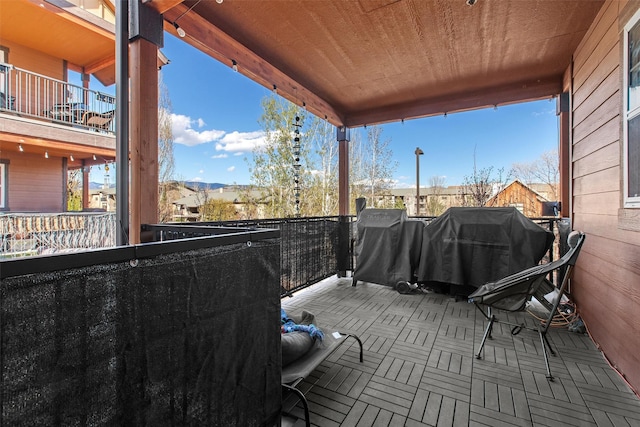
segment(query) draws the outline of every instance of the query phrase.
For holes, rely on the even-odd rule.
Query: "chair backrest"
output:
[[[570,249],[557,261],[562,261],[561,266],[567,265],[567,268],[564,274],[560,285],[556,287],[557,291],[547,318],[542,330],[545,334],[553,322],[552,321],[556,314],[565,292],[574,267],[586,237],[584,233],[579,231],[572,231],[566,239]]]
[[[538,288],[548,283],[551,290],[554,286],[545,279],[547,275],[557,269],[567,266],[561,282],[557,287],[560,294],[550,305],[554,313],[558,306],[573,268],[575,264],[585,238],[584,232],[572,231],[567,238],[569,249],[562,257],[552,262],[535,266],[513,274],[497,281],[485,284],[469,296],[469,301],[478,304],[482,304],[509,311],[519,311],[523,309],[526,302],[532,295],[536,294],[540,295]]]

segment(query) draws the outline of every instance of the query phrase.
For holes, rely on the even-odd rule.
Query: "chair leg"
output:
[[[484,347],[486,341],[491,335],[493,325],[496,320],[495,316],[491,315],[489,322],[485,331],[482,339],[481,344],[477,353],[476,356],[477,359],[481,359],[481,354]]]
[[[306,427],[310,427],[310,420],[308,404],[307,400],[303,393],[299,390],[298,389],[287,384],[282,384],[282,387],[296,394],[302,403],[304,408],[305,418]]]
[[[547,346],[554,357],[555,353],[551,347],[545,334],[541,331],[539,331],[540,341],[541,341],[544,359],[545,365],[547,372],[546,378],[550,381],[555,380],[550,371],[550,366],[547,351]]]

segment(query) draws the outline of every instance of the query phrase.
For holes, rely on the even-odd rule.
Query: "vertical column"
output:
[[[556,113],[559,121],[559,169],[560,179],[558,191],[561,204],[560,209],[560,217],[570,217],[570,196],[569,192],[571,175],[570,174],[570,142],[569,99],[569,92],[564,92],[558,96]]]
[[[129,75],[128,71],[129,61],[128,49],[129,37],[129,13],[128,0],[116,1],[116,135],[116,245],[120,246],[129,244],[129,178],[129,102]]]
[[[344,216],[349,215],[349,151],[350,129],[344,126],[340,127],[337,127],[337,138],[339,145],[339,202],[339,215]]]
[[[90,198],[89,187],[90,184],[89,179],[89,175],[90,167],[86,165],[86,163],[83,159],[82,164],[82,205],[83,209],[88,209],[90,204],[89,196]]]
[[[163,35],[162,16],[137,0],[131,0],[130,21],[129,26],[130,36],[129,52],[131,60],[129,71],[130,75],[130,151],[131,171],[130,210],[131,214],[129,234],[129,243],[133,244],[150,240],[150,237],[141,235],[141,224],[156,224],[158,220],[158,72],[157,62],[158,48],[162,46]],[[127,100],[120,99],[121,104]]]
[[[339,145],[339,166],[338,164],[339,180],[338,184],[339,190],[339,237],[337,253],[337,264],[338,276],[342,277],[346,276],[346,271],[352,269],[350,253],[349,212],[349,151],[350,131],[348,127],[337,127],[337,138]]]

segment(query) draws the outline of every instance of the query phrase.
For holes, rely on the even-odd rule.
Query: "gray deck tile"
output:
[[[364,343],[364,363],[359,363],[359,349],[355,341],[341,346],[298,386],[309,401],[312,426],[416,426],[565,426],[640,427],[640,400],[606,362],[586,334],[573,334],[564,329],[551,330],[548,336],[558,355],[549,357],[554,382],[547,381],[540,339],[535,331],[526,330],[513,337],[509,324],[497,323],[480,359],[474,357],[486,325],[482,315],[474,306],[442,294],[431,293],[400,295],[390,287],[360,282],[353,288],[350,279],[333,277],[282,300],[284,310],[312,311],[320,328],[356,333]],[[499,313],[499,320],[535,327],[537,320],[525,313]],[[283,410],[299,419],[303,416],[302,405],[290,394],[283,402]],[[299,426],[299,421],[286,424]]]

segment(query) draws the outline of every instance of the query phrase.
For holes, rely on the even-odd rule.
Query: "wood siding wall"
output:
[[[14,78],[7,80],[11,93],[17,98],[15,102],[18,110],[35,114],[40,114],[45,109],[49,109],[52,104],[64,102],[67,98],[62,86],[52,85],[44,89],[42,80],[33,76],[29,78],[25,74],[18,83]],[[32,73],[43,75],[56,80],[66,81],[66,73],[65,64],[62,59],[53,57],[18,44],[0,40],[0,45],[9,49],[8,62],[18,68],[26,70]]]
[[[623,220],[626,215],[638,218],[639,210],[623,209],[622,179],[624,170],[623,165],[622,106],[624,93],[622,85],[623,71],[623,29],[628,19],[639,6],[637,2],[611,0],[605,4],[587,34],[574,54],[571,115],[572,161],[572,206],[573,228],[586,232],[587,238],[576,267],[571,290],[581,315],[592,337],[615,367],[623,374],[636,391],[640,390],[640,290],[640,226],[631,231]]]
[[[502,191],[487,202],[487,206],[492,207],[497,207],[512,206],[517,207],[521,204],[522,212],[525,216],[532,217],[537,217],[542,216],[542,202],[538,196],[529,188],[516,181],[509,185]]]
[[[63,159],[51,157],[47,159],[42,156],[38,156],[21,153],[4,151],[0,151],[0,158],[9,160],[8,169],[8,207],[11,212],[63,212],[67,210],[63,202],[64,192]]]

